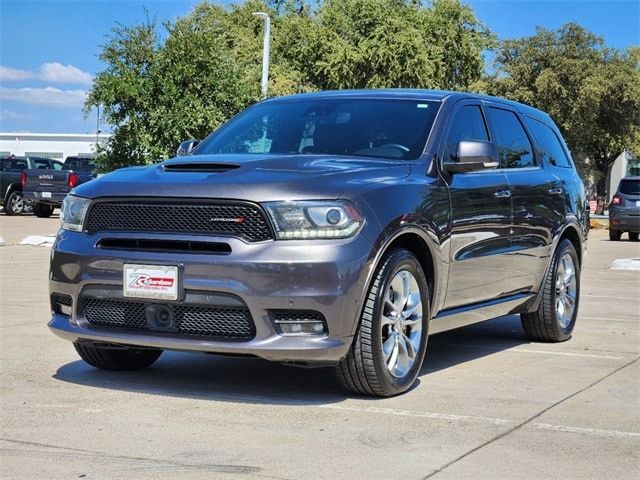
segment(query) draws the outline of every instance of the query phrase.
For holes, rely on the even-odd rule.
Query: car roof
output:
[[[640,176],[626,176],[621,179],[621,181],[624,180],[640,180]]]
[[[514,101],[488,95],[466,92],[460,92],[440,90],[417,89],[400,88],[396,89],[369,89],[347,90],[334,90],[297,94],[279,97],[274,97],[263,102],[266,103],[318,98],[375,98],[398,99],[421,99],[427,101],[437,101],[441,102],[450,101],[454,102],[463,99],[475,99],[500,103],[510,106],[516,109],[521,113],[541,120],[546,122],[550,120],[550,116],[544,112],[528,105]]]

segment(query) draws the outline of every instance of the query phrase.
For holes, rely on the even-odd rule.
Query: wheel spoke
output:
[[[396,341],[396,335],[395,333],[391,335],[390,335],[384,343],[383,342],[382,349],[383,353],[385,362],[388,362],[389,358],[391,355],[397,342]]]
[[[393,371],[397,365],[399,352],[399,347],[398,336],[394,334],[393,339],[393,343],[391,353],[387,361],[387,368],[391,371]]]

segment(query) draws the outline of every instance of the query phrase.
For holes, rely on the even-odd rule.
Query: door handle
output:
[[[509,190],[501,190],[503,191],[498,191],[494,193],[494,197],[497,198],[509,198],[511,195],[511,191]]]
[[[563,193],[563,189],[560,187],[554,187],[549,189],[549,193],[553,195],[562,195]]]

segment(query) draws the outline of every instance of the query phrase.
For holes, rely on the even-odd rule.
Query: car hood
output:
[[[383,183],[403,178],[409,175],[411,170],[410,164],[397,160],[384,160],[355,157],[345,157],[310,155],[254,155],[198,155],[175,158],[162,163],[145,167],[134,167],[118,170],[75,188],[74,194],[89,198],[122,196],[133,197],[170,197],[238,199],[259,202],[280,200],[349,198],[351,192],[366,184],[373,183]]]

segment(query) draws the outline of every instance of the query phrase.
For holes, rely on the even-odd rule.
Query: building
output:
[[[636,157],[629,151],[625,151],[619,155],[609,168],[607,176],[607,196],[606,203],[608,204],[616,191],[621,178],[628,176],[640,176],[640,157]]]
[[[69,134],[47,133],[0,133],[0,158],[8,156],[12,154],[18,156],[34,156],[64,160],[68,156],[89,156],[95,154],[96,141],[103,145],[108,139],[111,134]]]

